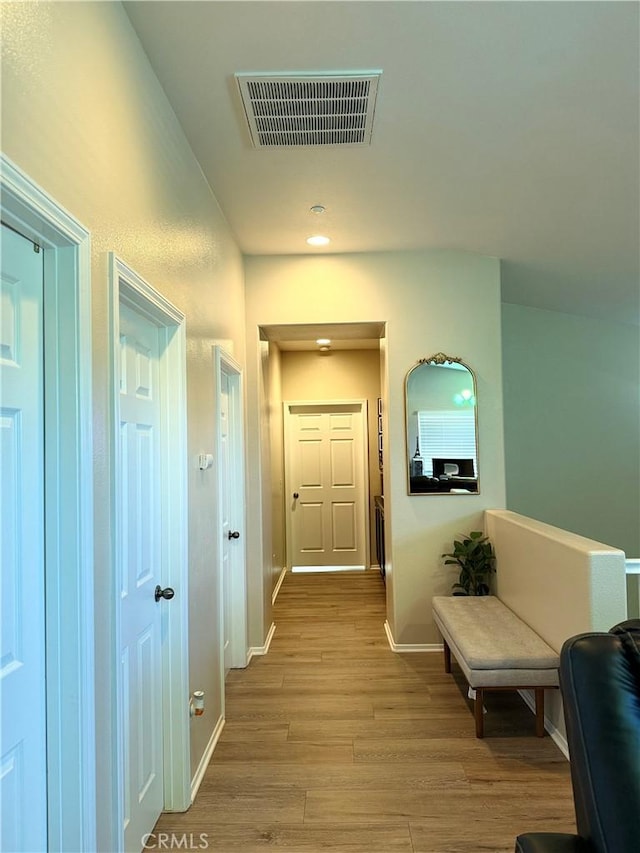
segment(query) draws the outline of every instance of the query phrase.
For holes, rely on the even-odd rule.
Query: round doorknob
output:
[[[233,531],[229,530],[228,533],[228,538],[229,540],[234,539],[239,539],[240,537],[240,532],[238,531]]]
[[[170,600],[174,597],[175,593],[171,587],[167,587],[162,589],[160,585],[156,585],[154,596],[156,602],[159,602],[161,598],[168,600]]]
[[[298,499],[299,497],[299,493],[294,491],[293,496],[294,499]]]

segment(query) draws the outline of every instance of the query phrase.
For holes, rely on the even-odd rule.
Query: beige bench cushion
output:
[[[559,664],[559,655],[503,603],[494,596],[469,597],[459,596],[438,596],[433,598],[433,612],[436,623],[470,682],[481,683],[499,685],[517,684],[521,686],[528,685],[557,684],[557,668]]]

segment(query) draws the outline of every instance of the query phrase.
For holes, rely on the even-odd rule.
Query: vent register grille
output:
[[[236,74],[253,144],[258,147],[353,145],[370,145],[376,96],[381,71],[354,75],[276,75]]]

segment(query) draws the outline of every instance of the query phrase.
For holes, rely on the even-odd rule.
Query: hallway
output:
[[[268,656],[253,659],[247,670],[232,670],[227,678],[226,724],[195,802],[187,814],[163,814],[154,832],[192,834],[192,848],[224,852],[286,850],[292,853],[331,851],[338,853],[457,853],[473,851],[513,851],[515,835],[524,831],[575,831],[568,764],[548,736],[543,741],[533,737],[533,716],[516,694],[489,694],[485,741],[475,739],[472,708],[466,698],[466,684],[454,667],[455,678],[444,673],[441,654],[393,654],[384,633],[385,605],[384,584],[376,571],[327,574],[287,574],[274,608],[276,630]]]

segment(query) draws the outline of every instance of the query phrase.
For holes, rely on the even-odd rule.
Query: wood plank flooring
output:
[[[223,853],[265,851],[359,853],[467,853],[471,851],[513,851],[516,834],[526,831],[576,831],[568,764],[549,737],[534,738],[534,716],[516,694],[488,694],[484,740],[476,740],[472,706],[466,697],[466,684],[455,664],[453,675],[444,674],[441,654],[402,654],[391,653],[384,632],[385,590],[379,573],[369,571],[326,574],[287,574],[273,611],[277,628],[268,655],[253,659],[248,669],[232,671],[227,678],[226,724],[196,799],[189,813],[162,815],[155,832],[192,833],[195,845],[203,832],[209,849]]]

